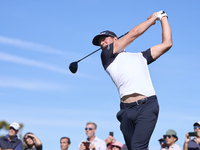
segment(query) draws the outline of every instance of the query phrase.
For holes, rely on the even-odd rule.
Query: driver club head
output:
[[[72,62],[69,66],[69,68],[72,73],[76,73],[78,68],[78,62]]]

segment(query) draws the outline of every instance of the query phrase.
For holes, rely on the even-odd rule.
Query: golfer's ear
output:
[[[119,39],[116,37],[114,37],[114,41],[117,41]]]

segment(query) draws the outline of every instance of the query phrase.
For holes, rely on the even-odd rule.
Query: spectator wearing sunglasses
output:
[[[161,150],[165,150],[169,148],[168,147],[166,143],[166,142],[163,137],[158,140],[161,147]]]
[[[181,150],[181,147],[175,143],[178,139],[176,131],[175,131],[171,129],[167,130],[167,131],[165,135],[163,135],[164,140],[165,140],[168,147],[166,150]]]
[[[87,138],[86,143],[89,143],[87,148],[86,145],[82,142],[79,146],[79,150],[87,150],[88,148],[94,150],[106,150],[106,145],[105,141],[104,141],[100,139],[95,135],[97,127],[97,125],[93,122],[88,122],[86,125],[85,131],[87,136]]]
[[[200,150],[200,121],[196,122],[193,124],[194,130],[194,132],[197,132],[197,136],[196,137],[195,135],[193,139],[190,139],[189,133],[186,134],[185,139],[183,150]]]
[[[17,134],[19,133],[20,125],[18,123],[14,122],[15,123],[11,123],[9,127],[9,130],[7,135],[0,138],[0,149],[7,149],[18,150],[22,150],[22,141],[19,139],[18,138]]]

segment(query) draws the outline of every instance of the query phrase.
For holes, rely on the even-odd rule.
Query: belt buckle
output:
[[[137,102],[140,100],[137,100],[136,103],[137,105],[141,105]]]
[[[136,103],[138,105],[144,104],[146,102],[147,98],[142,98],[144,99],[137,100]],[[138,102],[141,101],[141,103]]]

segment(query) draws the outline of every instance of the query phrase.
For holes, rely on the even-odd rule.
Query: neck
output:
[[[88,137],[88,141],[92,143],[94,140],[96,136],[95,135],[91,137]]]
[[[8,136],[8,138],[10,141],[16,138],[16,136]]]
[[[33,143],[32,145],[28,145],[29,148],[35,148],[35,145]]]
[[[173,143],[169,145],[169,147],[175,144],[176,143]]]

